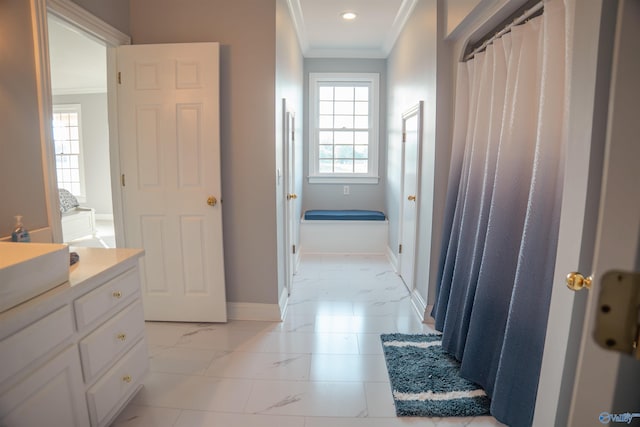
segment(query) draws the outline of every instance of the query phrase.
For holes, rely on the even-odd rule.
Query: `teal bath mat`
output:
[[[442,349],[440,335],[433,334],[429,335],[383,334],[381,337],[395,404],[397,416],[437,417],[463,417],[489,415],[490,401],[484,390],[477,385],[458,376],[460,363]]]

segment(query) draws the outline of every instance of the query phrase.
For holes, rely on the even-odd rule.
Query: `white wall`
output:
[[[107,97],[106,93],[95,94],[59,95],[53,97],[54,105],[63,104],[80,104],[81,108],[83,153],[86,202],[81,203],[85,206],[94,208],[97,214],[113,215],[112,202],[110,164]]]
[[[423,123],[420,191],[418,195],[419,209],[415,283],[417,292],[427,302],[432,263],[432,243],[438,246],[439,242],[433,242],[433,231],[441,226],[435,220],[434,214],[443,209],[449,160],[448,147],[450,143],[445,136],[448,131],[443,132],[441,139],[437,138],[437,108],[440,102],[448,103],[446,99],[449,95],[446,91],[441,94],[443,99],[438,99],[438,0],[421,0],[416,6],[394,47],[388,59],[388,117],[387,122],[388,134],[386,202],[386,211],[390,220],[389,247],[396,256],[399,242],[399,208],[401,201],[401,141],[402,113],[422,100],[425,106]],[[448,122],[438,123],[448,128]],[[444,108],[445,113],[449,110]]]
[[[386,85],[386,59],[345,59],[305,58],[304,63],[304,106],[308,108],[308,89],[309,73],[315,72],[336,73],[348,72],[371,73],[378,73],[380,77],[379,98],[380,107],[379,112],[379,163],[378,170],[380,178],[378,184],[349,184],[349,195],[344,195],[344,183],[336,184],[309,183],[306,178],[309,174],[308,164],[309,152],[309,128],[308,115],[304,116],[304,163],[304,191],[303,210],[316,209],[363,209],[384,211],[385,207],[386,157],[387,145],[386,108],[387,104]]]

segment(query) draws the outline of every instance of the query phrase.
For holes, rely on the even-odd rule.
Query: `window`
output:
[[[378,183],[378,94],[379,78],[378,74],[344,74],[310,73],[309,80],[310,141],[309,154],[309,183],[337,183],[341,182],[360,183]]]
[[[69,104],[65,105],[54,105],[53,110],[53,131],[58,187],[66,189],[80,199],[84,199],[84,183],[82,165],[82,150],[81,131],[80,108],[80,104]]]

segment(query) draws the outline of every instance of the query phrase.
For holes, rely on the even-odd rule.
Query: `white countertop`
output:
[[[110,269],[117,265],[129,260],[136,259],[143,255],[144,251],[142,249],[120,248],[109,249],[99,248],[78,247],[70,246],[68,252],[76,252],[79,256],[79,262],[70,267],[69,282],[69,286],[73,287],[78,285],[93,277]]]
[[[74,265],[70,267],[68,281],[22,303],[0,313],[0,337],[5,336],[24,326],[40,313],[47,313],[67,303],[101,285],[110,276],[114,277],[136,265],[139,259],[144,253],[143,249],[116,248],[112,249],[77,247],[69,246],[69,252],[77,252],[80,260]]]

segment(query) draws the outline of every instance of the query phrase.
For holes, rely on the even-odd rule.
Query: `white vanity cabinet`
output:
[[[81,262],[71,268],[70,281],[0,314],[0,426],[107,426],[142,386],[142,381],[148,369],[147,347],[144,335],[144,319],[141,298],[138,259],[142,254],[142,250],[120,249],[71,248],[79,253]]]

